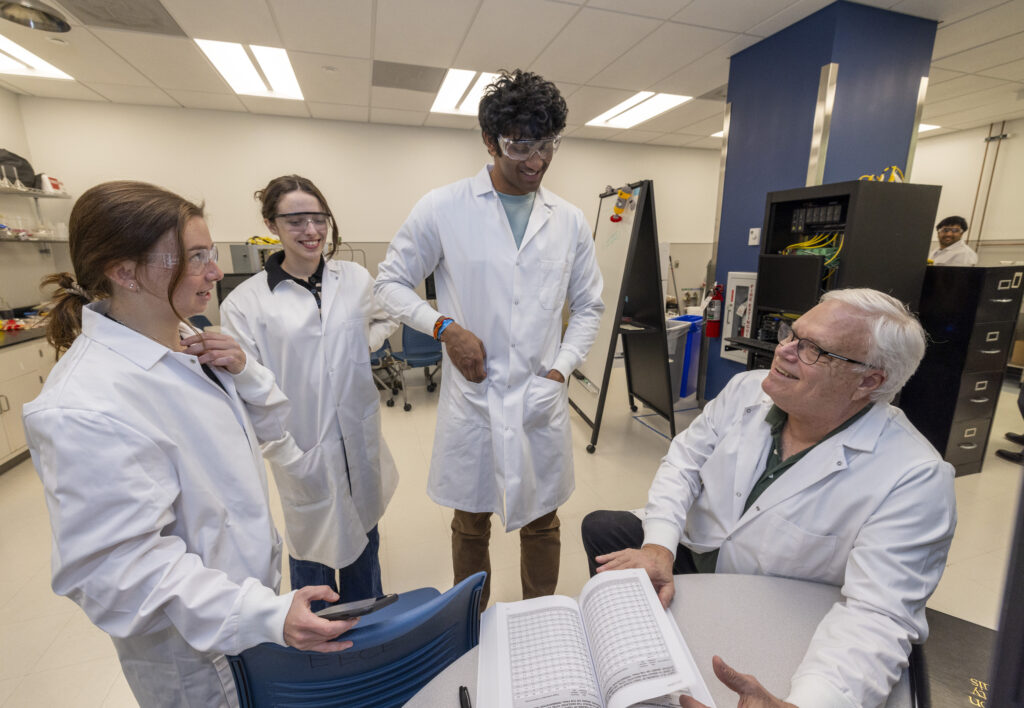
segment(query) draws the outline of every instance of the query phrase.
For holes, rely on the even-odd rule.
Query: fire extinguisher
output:
[[[721,336],[721,328],[722,312],[724,301],[724,295],[723,288],[720,284],[716,284],[713,293],[706,310],[706,319],[705,336],[709,338],[717,338]]]

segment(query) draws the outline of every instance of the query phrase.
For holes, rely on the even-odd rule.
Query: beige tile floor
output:
[[[107,635],[94,628],[74,604],[53,594],[49,586],[49,526],[40,484],[29,461],[0,475],[0,652],[0,707],[9,708],[61,706],[65,708],[110,708],[136,705],[122,675]],[[929,605],[935,609],[990,627],[996,627],[1022,469],[993,456],[1006,430],[1024,431],[1015,403],[1016,390],[1008,385],[1002,393],[983,473],[957,479],[959,524],[943,580]],[[385,591],[399,592],[421,586],[450,587],[449,510],[435,505],[424,495],[437,397],[420,386],[410,386],[411,411],[384,407],[385,434],[402,476],[399,488],[381,524],[381,559]],[[588,575],[579,533],[580,519],[596,508],[635,508],[643,505],[649,483],[669,442],[650,428],[668,428],[662,420],[645,418],[650,427],[632,418],[627,407],[621,368],[615,370],[596,455],[584,453],[590,430],[573,414],[577,491],[561,511],[563,539],[559,592],[575,596]],[[492,542],[493,601],[513,601],[521,598],[518,576],[518,536],[495,530]],[[279,505],[272,485],[275,519],[281,524]]]

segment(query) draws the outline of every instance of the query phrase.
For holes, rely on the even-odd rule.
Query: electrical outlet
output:
[[[748,245],[751,246],[756,246],[760,244],[761,228],[749,228]]]

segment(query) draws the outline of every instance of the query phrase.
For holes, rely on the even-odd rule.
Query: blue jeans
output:
[[[312,585],[327,585],[340,594],[340,598],[337,602],[346,602],[383,595],[379,557],[379,532],[376,525],[367,535],[368,542],[360,556],[351,564],[336,571],[331,567],[313,561],[301,560],[289,556],[291,586],[293,590]],[[322,601],[315,601],[311,603],[311,610],[315,612],[332,604]]]

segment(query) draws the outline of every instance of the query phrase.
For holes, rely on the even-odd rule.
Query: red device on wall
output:
[[[723,287],[716,284],[711,299],[708,304],[706,311],[706,319],[705,336],[709,338],[717,338],[721,336],[721,326],[724,297]]]

